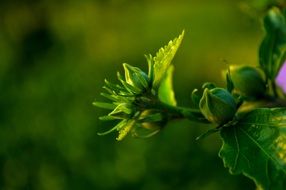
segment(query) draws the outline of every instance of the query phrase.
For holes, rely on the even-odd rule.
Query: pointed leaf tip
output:
[[[112,110],[116,108],[116,105],[110,103],[102,102],[100,102],[96,101],[91,104],[93,105],[100,108],[107,109],[111,109]]]
[[[158,88],[159,85],[174,57],[182,41],[184,34],[184,30],[179,36],[173,40],[169,41],[168,45],[167,45],[162,48],[160,48],[156,55],[153,59],[154,63],[153,67],[154,73],[153,86],[154,88]]]

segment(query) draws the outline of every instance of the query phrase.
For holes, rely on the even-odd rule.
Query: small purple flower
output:
[[[286,93],[286,61],[285,61],[280,70],[276,78],[276,83],[283,91],[284,92]]]

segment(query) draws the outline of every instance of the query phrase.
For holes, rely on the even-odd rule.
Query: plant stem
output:
[[[209,123],[201,113],[200,110],[191,108],[182,107],[169,105],[162,102],[160,102],[159,107],[160,108],[164,111],[168,113],[171,119],[187,119],[191,121],[194,121],[202,123]]]
[[[151,93],[150,93],[145,96],[149,97],[147,98],[148,102],[140,100],[136,101],[136,106],[141,108],[141,110],[154,109],[158,110],[160,112],[164,113],[168,116],[168,120],[181,119],[188,119],[188,120],[197,122],[202,123],[210,123],[202,114],[199,109],[190,108],[184,107],[175,106],[165,103],[161,101],[155,96]]]

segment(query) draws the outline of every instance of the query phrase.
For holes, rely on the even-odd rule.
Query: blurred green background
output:
[[[172,122],[159,134],[149,139],[134,139],[130,137],[121,142],[115,142],[116,133],[101,137],[96,133],[108,129],[114,124],[100,122],[97,118],[107,112],[92,106],[94,99],[103,100],[99,95],[105,77],[115,82],[117,69],[121,71],[123,62],[146,69],[147,65],[143,55],[149,53],[154,54],[162,46],[185,30],[185,38],[173,62],[175,66],[174,86],[179,105],[190,106],[190,94],[193,88],[199,88],[204,81],[214,81],[220,85],[224,85],[220,70],[227,68],[226,64],[257,64],[257,50],[262,34],[260,22],[245,11],[240,1],[218,0],[143,0],[139,1],[129,0],[65,0],[61,1],[45,0],[11,0],[0,2],[0,176],[0,190],[65,190],[114,189],[167,190],[175,189],[216,190],[226,189],[239,190],[255,189],[253,182],[241,176],[231,176],[217,155],[221,142],[217,134],[211,136],[198,142],[194,138],[212,126],[200,126],[187,121]]]

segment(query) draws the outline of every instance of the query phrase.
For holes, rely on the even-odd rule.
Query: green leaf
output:
[[[153,59],[153,58],[151,54],[147,55],[145,55],[146,61],[147,59],[148,67],[148,76],[150,84],[152,84],[150,83],[154,80],[153,76],[154,78],[154,69],[153,64],[154,66]]]
[[[92,104],[97,107],[105,109],[111,109],[112,110],[116,108],[116,105],[110,103],[102,102],[96,102],[98,101],[92,103]]]
[[[99,120],[106,121],[115,120],[119,118],[117,118],[112,116],[107,115],[99,117]]]
[[[167,104],[174,106],[176,106],[176,103],[175,96],[173,88],[172,79],[173,75],[174,67],[171,65],[168,69],[166,73],[166,74],[162,80],[160,84],[160,86],[158,90],[158,96],[160,100],[161,101]]]
[[[112,101],[116,101],[117,99],[118,98],[114,95],[112,95],[105,93],[100,93],[100,95]]]
[[[154,74],[153,81],[153,87],[156,88],[160,85],[160,83],[164,76],[170,64],[176,53],[176,52],[180,45],[184,35],[184,30],[179,37],[174,39],[174,40],[169,42],[168,45],[167,45],[159,50],[154,58],[154,66],[153,64],[154,69],[153,74]]]
[[[260,46],[259,53],[259,59],[260,65],[263,69],[267,77],[272,80],[274,79],[279,71],[280,68],[285,60],[286,48],[286,12],[282,13],[278,8],[274,7],[274,8],[270,9],[267,15],[265,16],[264,21],[264,26],[266,33],[264,38]]]
[[[126,103],[121,103],[117,105],[114,110],[110,113],[109,114],[110,116],[114,116],[112,115],[116,116],[116,115],[121,113],[130,114],[132,113],[131,105]]]
[[[225,167],[229,168],[230,173],[235,174],[243,174],[255,181],[256,185],[261,188],[267,190],[282,190],[286,189],[286,108],[260,108],[247,113],[237,124],[221,129],[221,136],[223,140],[223,145],[220,151],[219,155],[223,160]]]
[[[117,124],[117,125],[105,132],[97,133],[97,134],[101,136],[106,135],[116,130],[119,131],[128,123],[128,120],[122,120],[122,121]]]

